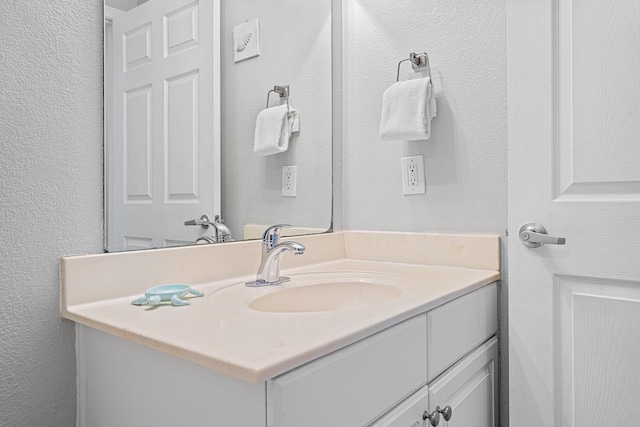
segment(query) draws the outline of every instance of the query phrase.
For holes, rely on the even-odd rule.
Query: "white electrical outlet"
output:
[[[296,197],[296,188],[297,170],[297,166],[282,166],[282,197]]]
[[[417,155],[419,156],[405,157],[401,158],[402,173],[403,193],[405,195],[410,195],[425,194],[426,192],[425,174],[424,165],[424,159],[423,155]]]
[[[416,164],[412,163],[408,165],[408,186],[410,187],[414,187],[418,185],[418,177],[417,173],[418,168]]]

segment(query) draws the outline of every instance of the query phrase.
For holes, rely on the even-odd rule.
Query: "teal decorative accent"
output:
[[[171,300],[173,305],[176,306],[180,306],[189,305],[190,303],[189,301],[185,301],[180,299],[178,296],[174,295],[169,299]]]
[[[158,305],[164,301],[170,301],[175,306],[181,306],[190,305],[190,301],[180,299],[190,293],[196,297],[200,297],[204,296],[204,293],[192,288],[188,285],[184,284],[167,284],[153,287],[150,288],[145,291],[145,295],[131,302],[132,305],[141,305],[146,304],[154,306]]]

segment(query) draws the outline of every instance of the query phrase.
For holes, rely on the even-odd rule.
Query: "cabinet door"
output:
[[[497,411],[497,385],[496,381],[497,361],[497,339],[493,337],[457,364],[429,386],[429,396],[430,412],[434,411],[438,405],[442,408],[448,405],[452,408],[452,416],[447,426],[441,418],[440,425],[451,427],[496,427]]]
[[[429,394],[427,385],[401,403],[395,408],[372,424],[368,427],[423,427],[427,425],[423,421],[423,414],[428,408],[428,402]]]

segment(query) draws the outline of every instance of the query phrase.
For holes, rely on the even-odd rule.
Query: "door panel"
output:
[[[640,145],[637,140],[640,132],[640,52],[638,45],[640,38],[640,27],[636,24],[640,18],[640,4],[636,1],[625,0],[621,1],[590,0],[577,2],[559,0],[555,12],[558,24],[557,37],[554,43],[557,50],[557,120],[558,136],[556,140],[558,157],[557,172],[557,196],[569,195],[571,201],[619,198],[624,199],[640,197]]]
[[[630,427],[640,424],[640,415],[629,402],[640,400],[640,346],[631,343],[640,341],[638,294],[640,287],[640,93],[640,4],[635,0],[549,0],[545,1],[509,0],[509,229],[509,387],[510,423],[514,426],[582,426],[605,421]],[[533,250],[521,244],[517,231],[524,222],[541,222],[552,235],[566,237],[565,246],[547,245]]]
[[[640,408],[637,404],[640,379],[640,371],[628,368],[638,364],[637,358],[640,353],[640,290],[638,283],[571,276],[556,277],[557,307],[558,353],[561,370],[559,397],[563,407],[562,424],[579,426],[592,424],[619,425],[629,425],[630,420],[640,420]],[[607,399],[607,409],[601,407],[602,399]]]
[[[165,26],[167,35],[164,39],[164,52],[166,56],[176,55],[185,50],[197,46],[199,37],[198,31],[199,13],[199,2],[194,2],[172,12],[166,14]]]
[[[199,171],[198,165],[199,153],[198,134],[199,76],[198,71],[167,80],[165,89],[167,101],[165,115],[166,128],[165,151],[166,155],[165,174],[166,189],[165,198],[166,202],[199,201]]]
[[[124,162],[126,166],[124,170],[125,203],[132,203],[136,202],[151,203],[152,199],[152,103],[152,85],[146,85],[124,93],[124,126],[125,130],[123,140]],[[132,122],[135,126],[129,126]]]
[[[561,136],[559,141],[571,155],[572,160],[564,163],[573,167],[572,183],[609,183],[640,182],[640,146],[637,142],[640,134],[640,80],[637,76],[640,72],[640,56],[637,43],[640,39],[640,3],[632,0],[583,0],[579,1],[561,0],[558,6],[558,64],[559,74],[558,78],[560,110],[559,121]]]

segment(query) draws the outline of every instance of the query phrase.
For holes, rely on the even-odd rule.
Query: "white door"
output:
[[[219,137],[220,133],[219,84],[219,0],[151,0],[113,19],[113,75],[113,121],[112,144],[106,150],[108,183],[107,216],[107,247],[108,251],[150,247],[162,247],[195,242],[206,231],[201,227],[186,227],[184,222],[207,214],[211,219],[220,211],[220,182]]]
[[[510,426],[532,426],[640,426],[640,2],[636,0],[509,0],[509,80],[508,84],[509,128],[509,381]],[[527,248],[520,242],[518,230],[527,222],[541,223],[551,235],[566,238],[566,244]]]

